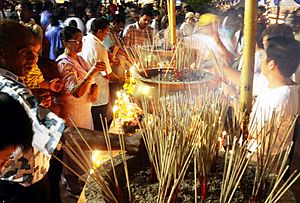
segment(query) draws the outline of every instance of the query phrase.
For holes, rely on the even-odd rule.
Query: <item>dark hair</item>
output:
[[[261,37],[265,37],[266,36],[268,40],[274,38],[295,39],[294,38],[294,37],[292,29],[289,25],[285,24],[273,24],[269,26],[268,26],[263,33],[263,36]]]
[[[191,6],[190,5],[186,5],[185,7],[184,5],[184,9],[187,11],[185,12],[194,12]]]
[[[117,14],[114,16],[114,19],[113,21],[115,24],[124,23],[124,25],[126,21],[125,17],[121,16],[123,15]]]
[[[262,12],[260,13],[265,13],[266,11],[266,7],[264,6],[258,6],[258,11]]]
[[[0,150],[1,150],[9,146],[18,146],[18,145],[22,146],[25,150],[31,147],[32,145],[33,132],[32,127],[32,122],[28,115],[24,109],[18,101],[14,99],[6,93],[0,91],[0,125],[1,135]]]
[[[153,10],[153,16],[160,16],[160,11],[158,10]]]
[[[74,34],[80,32],[81,34],[81,30],[75,27],[70,26],[66,26],[66,28],[65,26],[61,32],[60,37],[61,37],[61,41],[68,41],[72,39],[74,35]]]
[[[69,22],[69,26],[78,28],[78,26],[76,20],[72,19],[74,20],[72,20]]]
[[[51,25],[52,26],[59,26],[59,18],[55,15],[51,15],[49,18],[49,22]]]
[[[53,13],[53,15],[57,16],[59,20],[60,20],[64,21],[67,15],[66,9],[64,7],[60,6],[61,7],[56,8]]]
[[[152,18],[153,16],[153,9],[150,8],[150,7],[146,7],[142,9],[140,13],[140,16],[144,16],[144,15],[148,16]]]
[[[109,24],[109,21],[106,19],[102,17],[101,18],[97,18],[92,22],[90,32],[94,33],[93,34],[97,33],[99,29],[103,31],[104,30],[106,29]]]
[[[262,32],[263,33],[266,27],[264,23],[258,23],[257,26],[256,40],[257,46],[261,49],[265,48],[264,47],[263,42]]]
[[[238,13],[236,9],[232,8],[229,9],[224,12],[224,18],[222,23],[224,26],[224,28],[228,28],[233,29],[236,31],[239,30],[242,22],[242,19],[240,18]]]
[[[277,38],[273,38],[268,41],[269,45],[266,49],[267,59],[267,61],[274,60],[275,63],[278,67],[280,73],[287,78],[291,77],[292,74],[296,71],[300,61],[300,43],[297,41],[293,39]]]
[[[33,34],[31,32],[28,28],[13,20],[1,20],[0,23],[0,48],[8,48],[12,46],[14,44],[11,42],[15,42],[17,40],[21,40],[19,36],[26,37],[26,38]]]
[[[31,11],[29,12],[33,11],[33,8],[32,3],[27,0],[25,0],[21,1],[18,5],[21,5],[22,7],[26,7],[28,11]]]

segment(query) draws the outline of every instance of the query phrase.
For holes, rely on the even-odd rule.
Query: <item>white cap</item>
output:
[[[190,18],[194,18],[195,16],[193,12],[187,12],[185,16],[185,19]]]

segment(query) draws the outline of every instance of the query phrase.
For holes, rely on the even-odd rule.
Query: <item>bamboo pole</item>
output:
[[[171,43],[173,47],[174,48],[175,48],[176,42],[176,15],[175,0],[170,0],[170,19],[169,24],[171,31],[170,29],[171,33]]]
[[[243,131],[244,129],[243,136],[245,140],[247,137],[247,129],[249,121],[249,115],[251,111],[252,105],[252,89],[253,85],[254,65],[255,43],[256,23],[257,15],[256,17],[257,12],[256,1],[250,0],[245,0],[245,8],[244,27],[244,33],[245,45],[243,51],[243,58],[244,60],[242,66],[240,97],[240,102],[241,112],[245,112],[246,114],[243,124]]]

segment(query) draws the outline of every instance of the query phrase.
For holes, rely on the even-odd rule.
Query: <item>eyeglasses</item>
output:
[[[81,38],[80,40],[68,40],[68,42],[75,42],[78,46],[78,44],[82,43],[82,42]]]

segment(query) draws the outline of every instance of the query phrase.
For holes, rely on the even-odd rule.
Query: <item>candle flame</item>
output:
[[[114,113],[118,110],[118,106],[116,105],[114,105],[112,111],[113,109],[113,113]]]

